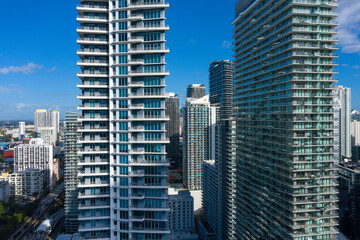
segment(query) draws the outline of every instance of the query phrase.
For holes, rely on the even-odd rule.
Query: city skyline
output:
[[[74,63],[78,60],[76,53],[77,48],[75,29],[77,27],[75,19],[77,14],[74,10],[77,1],[64,2],[61,6],[56,5],[58,11],[50,15],[48,11],[40,11],[55,8],[55,2],[47,2],[41,1],[33,2],[19,1],[22,3],[16,5],[19,14],[13,15],[3,10],[15,8],[15,2],[6,2],[0,17],[3,22],[13,22],[2,27],[7,34],[0,41],[5,48],[0,49],[0,108],[7,110],[0,113],[0,120],[27,120],[32,118],[33,111],[38,108],[60,110],[62,121],[66,111],[76,111],[76,106],[81,103],[75,100],[75,96],[79,93],[75,87],[77,83],[76,72],[79,70]],[[235,18],[232,12],[236,1],[233,0],[219,6],[215,4],[215,0],[207,1],[206,5],[201,1],[191,2],[195,13],[186,19],[182,19],[182,13],[188,9],[189,0],[169,2],[171,6],[167,15],[167,24],[173,26],[168,34],[168,45],[172,50],[167,59],[168,67],[171,75],[167,83],[167,92],[174,92],[179,95],[181,105],[185,102],[186,86],[192,83],[204,84],[208,88],[208,65],[212,60],[227,59],[232,60],[232,28],[231,23]],[[359,77],[360,65],[355,64],[360,61],[360,41],[354,28],[360,20],[355,14],[360,8],[360,3],[353,0],[341,0],[339,4],[340,17],[336,20],[341,24],[339,30],[339,65],[337,69],[340,73],[335,77],[341,80],[337,84],[352,88],[354,92],[360,89]],[[360,96],[354,95],[352,108],[360,109]],[[207,19],[207,26],[193,25],[194,22],[201,23],[201,19]],[[24,20],[28,23],[27,27],[19,26]],[[210,16],[220,13],[221,18],[213,18]],[[23,41],[22,37],[27,35],[33,36]],[[202,11],[195,11],[201,7]],[[351,35],[349,30],[354,30]],[[61,18],[65,14],[67,18]],[[32,15],[28,12],[37,13]],[[216,29],[217,34],[212,30]]]

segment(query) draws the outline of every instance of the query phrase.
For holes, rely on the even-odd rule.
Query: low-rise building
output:
[[[175,195],[169,195],[169,206],[170,210],[169,217],[169,223],[173,238],[176,239],[178,238],[175,236],[184,236],[190,234],[194,232],[194,199],[191,195],[190,191],[180,191]]]
[[[0,177],[0,181],[5,181],[9,183],[10,189],[10,197],[35,197],[43,192],[43,178],[44,170],[34,169],[28,169],[24,171],[16,173],[8,174],[9,173],[4,174]]]

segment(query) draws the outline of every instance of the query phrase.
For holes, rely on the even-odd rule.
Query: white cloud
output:
[[[35,64],[36,63],[28,63],[28,64],[21,66],[12,66],[0,68],[0,74],[6,74],[4,75],[11,73],[19,73],[28,74],[33,73],[35,69],[42,69],[43,66]]]
[[[52,72],[56,71],[57,67],[56,66],[48,70],[48,72]]]
[[[2,86],[0,86],[0,93],[9,93],[13,92],[22,93],[25,91],[22,89],[18,89],[10,88]]]
[[[223,41],[222,46],[222,48],[226,48],[229,49],[232,45],[233,44],[229,41]]]
[[[337,19],[339,25],[338,29],[339,33],[338,32],[339,43],[342,51],[346,53],[360,53],[360,0],[339,0],[339,15]]]
[[[21,111],[25,106],[25,104],[23,103],[18,103],[16,106],[17,111],[20,112],[21,112]]]

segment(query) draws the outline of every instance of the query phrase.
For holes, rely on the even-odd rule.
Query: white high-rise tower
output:
[[[81,24],[77,31],[80,37],[78,41],[82,48],[77,52],[81,60],[77,63],[81,68],[78,77],[82,80],[78,86],[82,92],[78,97],[82,102],[78,109],[82,111],[80,132],[82,136],[80,140],[79,163],[79,232],[84,239],[165,239],[169,233],[168,220],[166,169],[169,165],[166,159],[165,145],[170,142],[165,137],[165,122],[169,120],[165,113],[165,77],[169,75],[165,68],[165,56],[169,51],[165,46],[165,34],[169,29],[165,24],[165,11],[170,5],[162,0],[85,0],[77,8],[79,15],[77,20]]]

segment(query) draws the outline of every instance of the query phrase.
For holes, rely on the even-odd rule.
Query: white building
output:
[[[0,181],[0,201],[7,202],[8,202],[10,195],[10,186],[8,181]]]
[[[55,143],[58,139],[59,129],[59,111],[53,111],[47,112],[47,110],[42,109],[38,109],[34,114],[34,125],[36,137],[39,137],[46,138],[45,142],[54,142],[54,137],[55,139]],[[48,143],[53,145],[55,145],[52,143]]]
[[[26,127],[25,122],[19,122],[19,135],[20,137],[24,137],[25,135],[25,129]]]
[[[360,146],[360,121],[354,120],[352,121],[351,122],[351,140],[352,146]]]
[[[191,195],[190,191],[179,191],[177,195],[169,195],[169,209],[170,207],[169,222],[170,228],[173,238],[176,239],[176,236],[186,235],[190,234],[194,232],[194,199]]]
[[[209,100],[209,94],[201,98],[187,98],[184,116],[183,141],[184,146],[183,149],[183,174],[184,184],[187,189],[192,190],[201,189],[202,185],[202,163],[204,160],[215,159],[215,125],[217,121],[217,113],[220,107],[211,106]]]
[[[334,92],[334,147],[335,157],[340,163],[344,159],[351,159],[351,129],[350,125],[351,119],[351,88],[346,88],[342,86],[336,86],[336,90]]]
[[[150,239],[165,240],[170,233],[168,224],[167,181],[166,170],[170,165],[166,157],[166,144],[170,143],[166,136],[165,123],[170,120],[166,113],[165,77],[170,74],[166,69],[165,55],[170,51],[165,47],[166,42],[165,33],[170,29],[165,23],[166,19],[165,12],[170,4],[163,0],[135,0],[127,1],[81,0],[77,7],[79,27],[76,31],[79,35],[78,65],[81,69],[77,75],[82,81],[77,85],[81,91],[78,97],[82,104],[78,108],[82,113],[78,119],[80,123],[79,132],[81,136],[78,143],[82,145],[78,152],[79,202],[79,219],[80,223],[78,231],[83,239]]]
[[[57,140],[58,136],[57,132],[55,127],[39,127],[37,128],[36,137],[39,138],[43,139],[44,144],[53,145],[53,146],[56,145]]]
[[[38,194],[41,194],[43,191],[43,176],[44,170],[32,169],[31,169],[24,170],[26,171],[10,174],[4,174],[0,177],[0,181],[5,181],[9,183],[10,187],[10,196],[15,197],[33,197]]]
[[[50,188],[53,184],[52,178],[53,172],[53,145],[44,145],[42,139],[36,138],[38,139],[31,139],[30,144],[22,144],[15,147],[14,156],[14,172],[20,172],[24,171],[28,169],[34,169],[45,170],[44,182],[49,183]]]

